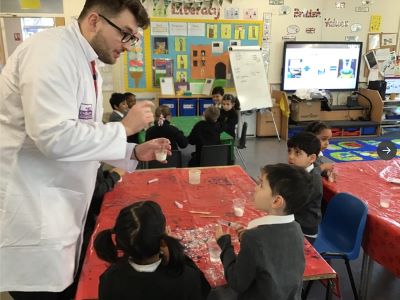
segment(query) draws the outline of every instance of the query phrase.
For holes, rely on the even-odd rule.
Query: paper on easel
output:
[[[161,94],[164,95],[175,95],[174,85],[173,81],[173,77],[162,77],[161,79],[160,77],[160,82]]]
[[[211,93],[212,88],[214,80],[215,79],[206,79],[202,90],[202,94],[205,95],[210,95]]]

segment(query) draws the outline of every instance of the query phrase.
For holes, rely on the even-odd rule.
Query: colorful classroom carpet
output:
[[[396,157],[400,158],[400,139],[371,139],[367,140],[351,140],[339,141],[331,140],[328,149],[324,150],[324,156],[336,162],[363,161],[376,160],[380,159],[376,151],[377,147],[379,143],[385,140],[389,140],[396,144],[397,148],[397,153]]]

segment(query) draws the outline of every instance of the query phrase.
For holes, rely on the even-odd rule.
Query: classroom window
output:
[[[39,18],[21,18],[21,23],[23,39],[24,40],[29,37],[36,33],[44,30],[47,29],[55,27],[55,19],[53,18],[43,18],[37,17]]]

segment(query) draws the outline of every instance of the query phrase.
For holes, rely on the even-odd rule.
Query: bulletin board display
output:
[[[260,46],[262,37],[262,21],[254,20],[250,21],[240,20],[209,20],[205,19],[197,20],[187,19],[151,18],[151,25],[143,33],[143,41],[126,54],[124,60],[125,74],[125,90],[135,92],[158,92],[160,85],[158,80],[162,77],[173,77],[175,82],[202,81],[207,78],[231,80],[231,74],[228,50],[230,46]]]

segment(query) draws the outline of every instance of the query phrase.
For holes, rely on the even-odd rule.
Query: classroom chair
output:
[[[240,138],[236,144],[235,145],[235,149],[245,169],[247,169],[247,166],[242,155],[241,150],[246,148],[246,144],[247,126],[247,122],[244,122],[242,126],[242,129]]]
[[[367,205],[362,201],[354,196],[347,193],[338,193],[328,202],[327,209],[320,225],[318,235],[313,245],[316,250],[328,261],[332,259],[343,259],[346,265],[353,292],[354,298],[358,300],[358,294],[355,285],[349,261],[357,259],[359,254],[367,217],[368,209]],[[311,286],[311,284],[307,287],[308,291]]]
[[[181,168],[182,166],[182,154],[180,150],[171,150],[172,154],[171,156],[167,156],[167,163],[165,164],[155,160],[148,162],[148,167],[149,169],[160,168]]]
[[[201,148],[200,165],[201,166],[224,166],[229,164],[229,148],[230,146],[226,144],[223,144],[219,145],[206,145]]]

